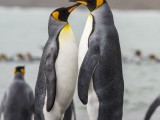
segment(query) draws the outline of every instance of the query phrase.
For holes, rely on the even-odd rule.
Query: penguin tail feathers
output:
[[[145,120],[150,120],[150,119],[152,115],[160,104],[160,96],[157,98],[156,98],[149,108],[144,119]]]

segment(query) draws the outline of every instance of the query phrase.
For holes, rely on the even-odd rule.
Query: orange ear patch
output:
[[[59,20],[59,13],[60,12],[56,11],[52,13],[52,16],[57,20]]]
[[[21,69],[20,72],[24,75],[25,74],[25,70],[23,69]]]
[[[102,5],[104,1],[105,0],[97,0],[97,4],[96,7],[98,7]]]

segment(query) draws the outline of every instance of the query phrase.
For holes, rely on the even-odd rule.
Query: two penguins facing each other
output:
[[[39,70],[37,81],[35,89],[35,99],[34,120],[61,120],[65,119],[65,112],[71,103],[73,99],[74,92],[76,87],[77,69],[77,65],[79,66],[78,85],[78,94],[80,99],[83,104],[87,104],[87,109],[89,116],[90,120],[122,120],[123,98],[124,84],[123,82],[122,67],[120,47],[118,34],[114,24],[113,17],[112,13],[108,4],[105,0],[76,0],[79,4],[66,8],[60,8],[55,10],[51,15],[49,19],[49,25],[48,29],[49,37],[44,49],[41,60]],[[81,4],[86,5],[91,12],[88,17],[88,19],[80,42],[79,49],[79,53],[76,45],[76,41],[72,30],[68,22],[67,23],[68,17],[73,10]],[[7,113],[13,112],[10,110],[6,112],[1,106],[4,117],[4,120],[14,120],[14,116],[8,117]],[[32,115],[31,111],[26,119],[26,113],[19,116],[21,118],[15,120],[30,120]],[[8,103],[12,102],[13,98],[9,100],[7,104],[2,102],[2,106],[9,106]],[[23,75],[21,71],[16,73],[23,79]],[[30,107],[25,102],[25,106]],[[20,103],[23,103],[19,97]],[[20,106],[22,104],[16,103]]]
[[[67,8],[61,8],[57,9],[51,13],[49,20],[48,32],[49,36],[48,40],[45,45],[40,64],[39,70],[38,77],[35,90],[35,120],[62,120],[64,116],[64,113],[70,104],[73,98],[74,93],[76,86],[77,73],[78,73],[78,94],[80,99],[83,104],[87,104],[87,109],[89,116],[90,120],[121,120],[122,118],[124,85],[123,78],[122,70],[121,51],[120,49],[118,33],[114,24],[113,16],[107,1],[103,0],[74,0],[79,3]],[[72,30],[68,22],[68,18],[71,12],[81,4],[87,6],[90,11],[84,31],[80,41],[79,52],[76,45],[76,41]],[[77,64],[79,67],[79,71],[77,72]]]

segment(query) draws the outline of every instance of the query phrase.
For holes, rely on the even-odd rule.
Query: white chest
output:
[[[88,17],[86,25],[83,33],[82,36],[79,47],[78,65],[78,66],[80,70],[81,65],[88,50],[88,42],[89,42],[88,40],[93,28],[93,16],[90,14]],[[87,109],[89,116],[90,120],[97,120],[98,116],[99,103],[95,90],[93,86],[93,81],[91,78],[89,89],[88,96],[88,100]]]
[[[88,48],[88,40],[93,28],[93,16],[90,14],[88,17],[85,28],[84,29],[80,42],[79,49],[78,62],[79,70],[80,68],[80,67],[87,52]]]
[[[58,56],[55,63],[56,73],[57,78],[56,89],[56,96],[52,110],[49,112],[46,111],[46,103],[47,95],[45,98],[45,103],[43,109],[45,120],[59,120],[62,118],[65,111],[67,109],[73,98],[74,93],[76,85],[77,75],[77,66],[78,50],[76,45],[76,41],[73,33],[69,25],[66,25],[61,31],[59,35],[59,49]]]
[[[74,72],[77,71],[77,67],[78,51],[75,38],[73,33],[69,25],[66,25],[62,30],[60,33],[59,38],[59,51],[58,56],[56,62],[56,67],[57,81],[62,82],[59,80],[63,80],[63,85],[65,81],[68,82],[70,82],[66,80],[70,79],[74,79],[76,73]],[[77,81],[75,80],[74,80],[75,82]]]

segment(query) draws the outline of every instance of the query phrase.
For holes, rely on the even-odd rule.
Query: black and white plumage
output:
[[[49,25],[48,30],[49,34],[49,38],[44,48],[43,54],[41,59],[37,81],[35,91],[35,120],[58,120],[63,119],[65,111],[66,111],[72,101],[76,85],[77,73],[78,50],[76,45],[76,41],[72,30],[69,23],[67,22],[69,14],[80,4],[77,4],[67,8],[61,8],[57,9],[51,13],[51,15],[49,19]]]
[[[122,68],[121,53],[118,33],[114,24],[113,16],[108,3],[104,0],[74,0],[77,2],[86,5],[91,12],[89,16],[82,36],[79,47],[79,56],[78,61],[79,66],[78,87],[78,93],[79,97],[83,104],[87,104],[87,109],[89,116],[90,120],[121,120],[123,112],[123,100],[124,86]]]

